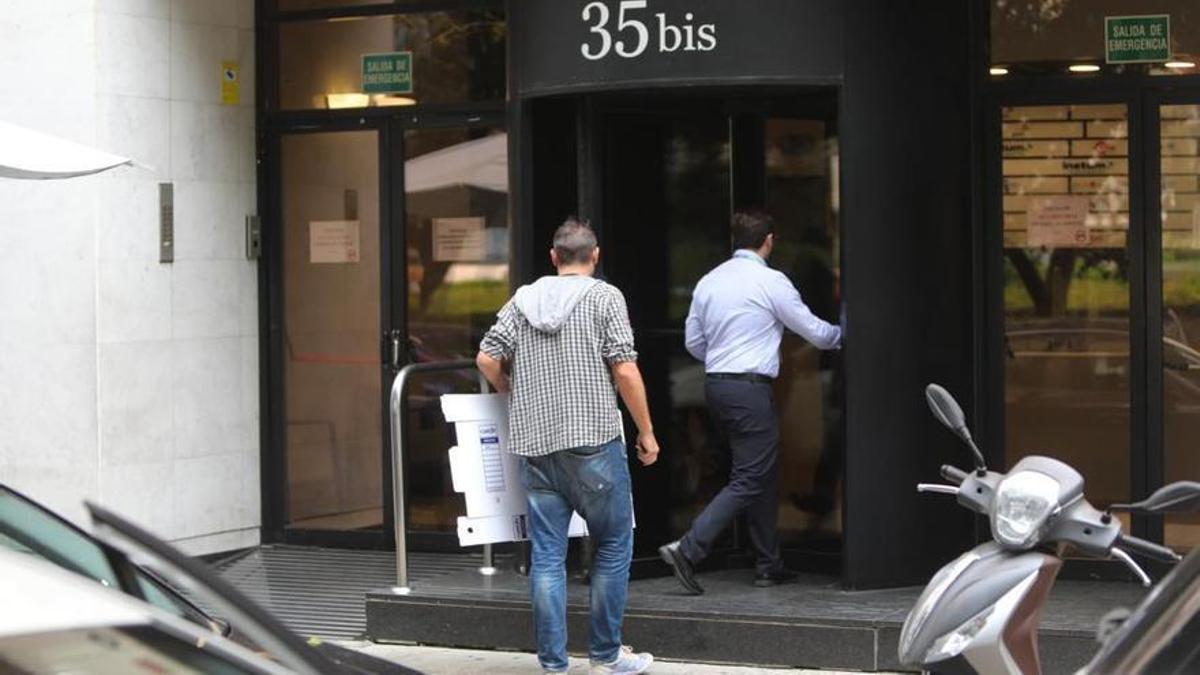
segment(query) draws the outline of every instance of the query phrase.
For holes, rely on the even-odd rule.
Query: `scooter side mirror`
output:
[[[982,454],[975,444],[967,427],[964,413],[954,397],[944,388],[939,385],[932,383],[927,386],[925,391],[927,402],[935,418],[952,431],[971,448],[974,456],[976,469],[981,471],[986,469],[986,463]]]
[[[970,437],[966,427],[965,416],[961,408],[951,394],[945,389],[939,385],[930,383],[925,391],[928,404],[935,418],[965,440]]]
[[[1114,504],[1110,506],[1110,511],[1123,511],[1150,514],[1179,513],[1195,513],[1200,512],[1200,483],[1189,481],[1179,481],[1161,487],[1142,501],[1126,504]]]

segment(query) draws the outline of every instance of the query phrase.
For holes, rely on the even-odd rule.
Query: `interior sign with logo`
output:
[[[649,6],[648,0],[618,0],[614,13],[611,2],[596,1],[586,4],[580,16],[589,29],[589,40],[580,45],[580,51],[585,59],[597,61],[613,55],[628,59],[636,58],[651,50],[657,53],[692,52],[708,52],[717,48],[717,28],[715,23],[701,23],[693,12],[685,12],[680,16],[671,16],[666,12],[655,12]]]
[[[1106,50],[1106,63],[1141,63],[1169,61],[1171,57],[1170,36],[1170,15],[1148,15],[1105,17]]]
[[[413,92],[412,51],[363,54],[361,64],[361,78],[362,92],[369,94],[409,94]]]

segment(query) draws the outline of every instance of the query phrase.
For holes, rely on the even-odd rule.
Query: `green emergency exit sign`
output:
[[[408,94],[413,92],[412,51],[408,51],[362,54],[361,77],[362,92],[381,94]]]
[[[1127,16],[1105,17],[1106,62],[1111,64],[1130,63],[1163,62],[1170,60],[1171,56],[1170,37],[1170,15],[1140,15],[1138,16]]]

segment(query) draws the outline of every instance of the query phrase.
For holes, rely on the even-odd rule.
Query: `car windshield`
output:
[[[17,674],[66,673],[87,673],[95,675],[138,673],[230,675],[259,672],[247,665],[235,663],[201,644],[187,642],[149,626],[127,626],[77,629],[0,638],[0,672]]]
[[[115,589],[124,590],[118,576],[98,543],[57,516],[0,485],[0,547],[24,553],[31,553],[57,565],[88,577]],[[141,570],[135,569],[134,574],[141,597],[156,606],[207,626],[207,619]]]
[[[119,580],[99,545],[63,521],[7,489],[0,488],[0,545],[23,552],[31,552],[55,564],[92,578],[114,588],[120,588]]]

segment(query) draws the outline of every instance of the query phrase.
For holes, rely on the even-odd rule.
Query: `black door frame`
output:
[[[985,309],[980,341],[983,354],[981,436],[987,441],[984,451],[991,466],[1004,469],[1004,273],[1002,207],[1003,197],[1002,108],[1007,106],[1046,105],[1126,104],[1128,129],[1129,229],[1126,248],[1130,263],[1130,492],[1135,500],[1160,485],[1163,478],[1161,304],[1161,224],[1159,201],[1158,103],[1185,99],[1200,102],[1200,76],[1154,77],[1143,75],[1124,77],[1050,77],[989,83],[983,96],[984,142],[982,258],[983,262]],[[1156,541],[1162,541],[1162,519],[1137,516],[1132,519],[1132,534]],[[1126,577],[1128,572],[1112,564],[1074,565],[1087,576]]]
[[[340,115],[332,119],[304,114],[291,115],[266,128],[265,143],[269,149],[265,158],[270,207],[264,212],[264,260],[270,294],[268,305],[270,373],[270,412],[271,442],[264,445],[264,465],[272,474],[263,478],[272,482],[270,490],[264,489],[264,533],[272,532],[270,541],[351,548],[394,548],[393,492],[390,449],[389,396],[392,382],[397,372],[390,367],[386,336],[393,330],[407,336],[407,240],[404,166],[406,133],[415,130],[458,128],[505,128],[505,115],[497,106],[481,106],[463,110],[445,110],[430,112],[390,111],[385,115]],[[380,321],[381,389],[380,414],[384,421],[380,464],[383,480],[383,530],[344,531],[292,528],[287,521],[287,470],[283,367],[284,341],[283,328],[282,212],[281,139],[288,135],[347,132],[373,129],[378,132],[380,215]],[[454,534],[411,532],[409,542],[416,549],[446,550]],[[410,360],[406,349],[402,346],[400,361],[404,365]]]
[[[264,334],[269,363],[260,375],[268,380],[265,389],[267,414],[261,423],[270,430],[263,448],[263,541],[358,548],[383,546],[383,533],[391,530],[392,515],[385,502],[383,532],[365,531],[319,531],[291,528],[288,523],[288,487],[285,377],[285,295],[283,261],[283,193],[281,155],[283,136],[370,130],[377,132],[377,152],[379,157],[380,315],[381,332],[385,333],[403,314],[395,315],[390,303],[396,209],[393,203],[393,186],[398,178],[392,167],[392,126],[385,119],[333,119],[317,125],[288,119],[265,130],[266,152],[262,154],[268,188],[267,208],[263,211],[263,257],[260,262],[269,296],[268,305],[259,309],[269,328]],[[383,452],[384,496],[391,494],[388,453]],[[385,358],[381,358],[383,387],[390,387]],[[383,446],[388,449],[390,440],[385,424]],[[381,414],[386,414],[386,402],[381,402]]]
[[[406,218],[404,183],[404,135],[408,130],[459,127],[507,127],[507,104],[502,100],[402,107],[280,111],[279,25],[295,21],[331,20],[396,14],[479,9],[504,9],[505,0],[421,0],[407,4],[368,5],[296,11],[277,11],[274,0],[255,0],[257,105],[258,209],[261,218],[263,251],[259,264],[260,485],[262,497],[262,542],[374,549],[394,548],[394,524],[388,400],[394,373],[389,366],[384,336],[393,328],[407,335]],[[280,161],[281,140],[283,135],[362,130],[378,130],[380,187],[380,338],[383,434],[381,459],[384,523],[381,531],[308,530],[289,527],[284,386],[282,236],[282,181]],[[444,550],[454,534],[410,533],[409,548]]]

